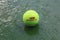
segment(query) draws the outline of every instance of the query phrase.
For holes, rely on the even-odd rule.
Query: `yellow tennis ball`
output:
[[[38,24],[39,20],[39,16],[37,12],[33,10],[29,10],[25,12],[23,16],[23,22],[26,24],[24,25],[32,26],[36,26],[34,25]]]

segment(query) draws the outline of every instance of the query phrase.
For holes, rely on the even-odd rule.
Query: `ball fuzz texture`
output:
[[[38,24],[39,20],[39,16],[37,12],[33,10],[29,10],[25,12],[23,16],[23,21],[25,25],[30,26],[36,26],[34,25]]]

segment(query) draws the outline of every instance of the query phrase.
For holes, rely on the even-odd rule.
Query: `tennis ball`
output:
[[[37,12],[33,10],[29,10],[25,12],[23,16],[23,22],[26,24],[24,25],[32,26],[36,26],[34,25],[38,24],[39,20],[39,16]]]

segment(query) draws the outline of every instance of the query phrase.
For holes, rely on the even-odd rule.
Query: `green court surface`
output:
[[[0,0],[0,40],[60,40],[60,0]],[[22,18],[24,13],[28,10],[30,10],[30,9],[34,10],[38,12],[40,17],[39,24],[33,28],[29,27],[31,28],[26,27],[23,23]]]

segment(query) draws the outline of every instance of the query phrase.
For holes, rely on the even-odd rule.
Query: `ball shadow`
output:
[[[31,26],[27,26],[25,25],[24,31],[29,35],[35,35],[39,33],[39,25]]]

